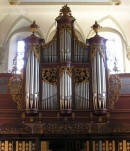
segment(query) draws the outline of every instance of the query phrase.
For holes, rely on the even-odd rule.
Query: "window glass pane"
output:
[[[24,41],[18,41],[17,50],[17,72],[18,74],[21,73],[21,69],[23,68],[24,64],[24,58],[23,60],[24,56],[24,45],[25,47]]]
[[[118,73],[123,73],[124,71],[123,57],[122,42],[120,36],[115,33],[109,32],[100,32],[100,35],[103,37],[107,39],[106,45],[107,61],[107,65],[110,70],[111,73],[115,73],[114,68],[114,63],[116,60],[116,62],[118,69]]]

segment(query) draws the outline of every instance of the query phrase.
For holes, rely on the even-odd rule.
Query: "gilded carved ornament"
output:
[[[17,58],[16,56],[13,60],[13,65],[14,65],[11,72],[12,74],[12,75],[9,80],[8,82],[8,86],[10,91],[11,97],[12,95],[13,100],[17,105],[17,109],[20,110],[24,109],[23,108],[23,104],[22,106],[23,102],[22,94],[23,88],[23,73],[19,74],[15,73],[17,72]]]
[[[61,67],[59,68],[59,72],[60,78],[65,70],[66,70],[68,75],[71,77],[72,77],[72,67]]]
[[[56,19],[56,21],[60,20],[62,18],[68,18],[72,20],[73,21],[76,19],[72,16],[70,8],[66,5],[68,4],[64,5],[60,11],[59,15]]]
[[[110,109],[114,109],[114,104],[118,101],[120,93],[120,92],[122,85],[120,77],[116,74],[112,74],[114,75],[110,75],[108,82],[108,108]]]
[[[30,54],[30,51],[33,51],[34,54],[37,59],[40,60],[40,46],[38,45],[30,45],[32,46],[28,47],[26,55],[27,60],[28,59]]]
[[[74,79],[74,83],[77,85],[81,83],[88,82],[89,82],[89,69],[83,68],[74,68],[74,77],[75,75]]]
[[[39,61],[40,59],[40,46],[38,45],[33,45],[32,48],[32,52],[33,50],[34,54]]]
[[[43,68],[42,71],[42,80],[48,83],[50,83],[56,85],[57,83],[57,75],[58,69],[56,68]],[[74,68],[74,83],[77,85],[84,82],[88,82],[89,80],[89,69],[83,68]],[[64,71],[66,70],[67,74],[71,77],[72,77],[72,68],[70,67],[60,67],[59,70],[59,76],[61,77]]]
[[[33,126],[28,124],[28,126],[32,128],[32,127],[36,134],[55,134],[59,135],[68,134],[68,135],[75,134],[108,134],[112,133],[117,135],[118,134],[128,132],[126,133],[130,132],[130,124],[126,123],[93,123],[81,122],[77,122],[72,120],[72,121],[65,122],[63,121],[57,121],[53,122],[45,123],[42,125],[38,124],[40,125],[34,123],[34,125]]]
[[[119,98],[120,92],[122,85],[121,78],[117,75],[119,74],[117,74],[119,70],[118,69],[117,62],[117,58],[115,58],[113,70],[115,73],[116,74],[110,75],[109,74],[108,85],[108,108],[110,109],[114,109],[114,105],[116,101],[117,102]]]
[[[48,83],[50,83],[56,85],[57,83],[57,69],[55,68],[43,68],[42,71],[42,80]]]
[[[23,83],[21,75],[14,74],[9,80],[8,84],[10,92],[12,96],[14,102],[17,103],[17,108],[18,110],[22,110],[23,106],[22,105],[22,100],[23,102],[22,97],[22,93]]]
[[[72,34],[72,29],[70,25],[61,25],[60,28],[60,32],[59,30],[60,36],[63,32],[65,28],[71,36]]]
[[[100,44],[93,44],[91,47],[91,52],[90,50],[91,54],[91,60],[93,60],[93,59],[97,53],[98,51],[104,60],[105,59],[105,55],[103,46]]]
[[[31,134],[31,128],[29,126],[19,123],[21,124],[17,123],[7,123],[0,126],[0,134]]]

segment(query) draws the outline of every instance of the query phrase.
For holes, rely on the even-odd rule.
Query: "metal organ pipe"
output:
[[[104,58],[103,58],[101,53],[99,49],[99,47],[93,49],[96,49],[93,51],[97,52],[93,55],[92,62],[92,79],[93,95],[93,105],[95,110],[99,110],[106,109],[106,78],[105,69]]]
[[[71,37],[67,29],[65,28],[62,33],[60,37],[60,60],[61,62],[66,61],[71,61]]]
[[[29,109],[29,103],[30,101],[29,100],[30,99],[30,93],[29,93],[30,92],[30,76],[29,76],[30,75],[30,56],[28,57],[28,59],[27,59],[27,66],[26,66],[26,109]],[[30,54],[29,54],[30,55]]]
[[[102,99],[103,97],[103,93],[101,92],[105,91],[105,88],[103,88],[103,83],[105,82],[105,78],[103,82],[103,78],[102,78],[105,71],[102,71],[105,69],[102,69],[102,66],[103,62],[101,58],[101,56],[97,50],[97,52],[93,58],[92,68],[92,72],[93,82],[92,81],[93,85],[93,100],[94,108],[96,109],[100,109],[104,108],[103,105],[104,107],[104,103]]]
[[[44,50],[43,51],[43,62],[46,63],[56,63],[57,62],[57,58],[56,53],[57,55],[56,50],[56,40],[52,40],[51,42],[46,45],[45,46]]]
[[[29,55],[27,59],[26,72],[26,109],[29,110],[38,110],[39,94],[39,62],[34,53],[33,50],[30,49],[30,51]]]
[[[67,70],[64,70],[62,76],[61,75],[60,86],[60,109],[71,109],[72,104],[71,106],[72,101],[71,96],[72,98],[72,85],[71,81],[72,83],[71,78],[67,73]]]
[[[107,70],[106,55],[106,41],[108,41],[104,38],[100,36],[96,33],[97,34],[93,37],[87,40],[89,44],[90,48],[90,52],[91,68],[91,73],[92,81],[91,79],[92,87],[92,92],[91,97],[93,100],[93,108],[95,113],[98,114],[103,114],[107,112],[106,103],[107,93],[106,89],[107,89],[106,81],[107,79],[106,68]],[[93,28],[95,28],[97,26],[94,24]],[[99,25],[98,27],[100,27]],[[95,32],[95,29],[94,30]]]
[[[51,84],[51,83],[44,81],[42,83],[42,109],[47,110],[51,109],[49,110],[56,109],[57,104],[56,99],[57,101],[57,87],[56,86]]]
[[[84,110],[89,109],[89,82],[84,82],[82,83],[81,83],[75,86],[75,91],[76,105],[76,109]]]

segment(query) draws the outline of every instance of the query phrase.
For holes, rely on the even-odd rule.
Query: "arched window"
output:
[[[107,39],[106,45],[107,61],[107,65],[109,69],[112,74],[115,73],[114,68],[116,62],[116,68],[117,66],[118,73],[124,73],[124,61],[123,46],[121,37],[116,33],[112,32],[108,32],[104,31],[106,32],[100,32],[99,35]]]
[[[22,41],[18,41],[17,44],[17,55],[16,60],[17,60],[16,64],[17,68],[17,72],[18,74],[22,72],[21,71],[24,65],[24,59],[23,61],[24,53],[25,47],[24,49],[25,45],[24,41],[20,40]]]
[[[23,59],[25,46],[24,41],[25,38],[30,36],[31,34],[31,32],[20,32],[18,33],[13,35],[9,41],[9,48],[8,63],[8,67],[7,71],[10,72],[12,72],[13,67],[15,66],[17,69],[16,73],[19,74],[21,73],[21,69],[22,69],[24,64],[24,60]],[[38,33],[38,34],[35,35],[39,37],[40,37],[42,36]]]
[[[19,74],[21,69],[22,69],[24,61],[23,60],[24,48],[24,44],[23,39],[24,39],[31,34],[29,33],[31,32],[20,32],[16,33],[13,33],[9,40],[9,46],[8,61],[8,66],[7,70],[8,72],[12,72],[12,70],[14,67],[14,65],[17,69],[17,73]]]

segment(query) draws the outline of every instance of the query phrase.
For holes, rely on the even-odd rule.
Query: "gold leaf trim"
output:
[[[8,86],[11,94],[14,102],[17,103],[17,108],[18,110],[22,110],[23,109],[22,102],[22,92],[23,82],[21,76],[22,75],[18,75],[16,74],[14,75],[9,79]]]
[[[42,80],[48,83],[50,83],[56,85],[57,83],[57,69],[55,68],[45,68],[47,69],[43,68],[42,71]]]
[[[89,69],[87,68],[88,69],[84,68],[74,68],[74,77],[75,75],[74,79],[74,83],[77,85],[84,82],[88,82],[89,80]]]
[[[66,70],[68,75],[71,77],[72,77],[72,68],[68,67],[61,67],[59,68],[59,72],[60,78],[65,70]]]
[[[122,85],[122,83],[120,77],[116,74],[114,75],[110,75],[110,77],[108,83],[108,107],[109,109],[113,109],[114,108],[114,104],[118,101],[120,92]]]
[[[105,54],[104,50],[103,45],[99,44],[94,44],[91,46],[90,57],[91,55],[91,60],[93,60],[93,59],[97,53],[98,51],[104,60],[105,58]]]

